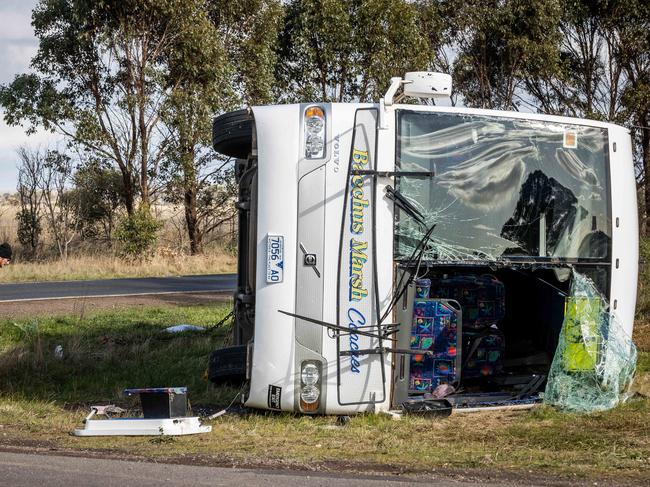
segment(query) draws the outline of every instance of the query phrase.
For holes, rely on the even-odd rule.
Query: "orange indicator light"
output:
[[[306,109],[305,113],[305,117],[308,118],[313,117],[317,117],[324,118],[324,113],[323,111],[320,107],[314,106]]]

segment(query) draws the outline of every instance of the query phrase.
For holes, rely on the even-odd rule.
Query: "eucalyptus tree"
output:
[[[129,215],[133,214],[138,197],[145,206],[150,202],[152,188],[166,145],[159,135],[162,108],[170,91],[164,84],[164,53],[175,40],[179,16],[183,13],[185,2],[180,0],[40,0],[32,13],[32,24],[39,43],[37,52],[31,62],[33,73],[17,75],[12,83],[0,89],[0,103],[5,107],[5,120],[9,125],[26,124],[29,131],[41,127],[61,133],[72,143],[100,158],[111,162],[121,171],[124,187],[124,204]]]
[[[626,79],[621,96],[624,117],[628,118],[635,145],[636,159],[638,163],[637,177],[638,185],[642,199],[644,212],[642,226],[646,236],[650,236],[650,5],[647,1],[639,0],[625,0],[620,16],[616,20],[620,42],[620,49],[616,54],[625,71]]]
[[[538,108],[544,112],[571,116],[622,122],[622,94],[626,79],[625,69],[620,55],[622,47],[619,25],[624,2],[608,2],[597,0],[572,0],[564,4],[560,21],[557,26],[560,35],[558,63],[538,73],[530,73],[526,80],[526,88]]]
[[[276,94],[279,99],[291,101],[304,100],[341,102],[354,100],[365,101],[376,99],[385,91],[391,77],[403,75],[405,71],[426,69],[432,62],[432,55],[427,34],[422,27],[419,3],[401,0],[294,0],[286,2],[284,23],[278,44],[278,60],[276,74],[278,84]],[[429,15],[434,15],[436,10],[428,10]]]
[[[418,27],[427,40],[428,55],[429,59],[426,68],[429,70],[451,74],[456,52],[453,45],[454,36],[457,32],[457,22],[456,17],[459,13],[457,7],[457,0],[415,0],[415,5],[418,11]]]
[[[242,105],[271,102],[275,58],[273,49],[281,13],[280,3],[276,0],[238,0],[234,1],[212,0],[189,0],[186,4],[192,6],[179,21],[178,34],[166,58],[167,65],[166,84],[171,91],[164,107],[163,116],[168,142],[163,169],[167,201],[182,204],[191,253],[201,252],[204,235],[216,229],[234,213],[225,209],[234,207],[231,200],[233,196],[232,165],[218,157],[211,149],[211,123],[213,115]]]
[[[92,158],[83,162],[74,174],[69,194],[74,203],[76,224],[81,239],[100,241],[105,245],[110,246],[113,240],[113,235],[123,204],[123,183],[120,172],[105,161]]]
[[[457,58],[453,68],[455,90],[461,94],[467,106],[496,109],[517,110],[525,102],[524,83],[527,78],[539,76],[545,71],[554,69],[559,60],[557,47],[560,37],[557,27],[562,9],[559,0],[468,0],[458,5],[454,19],[453,45],[457,52]]]
[[[219,33],[228,56],[229,61],[233,67],[231,81],[240,103],[253,104],[270,103],[274,100],[273,95],[276,80],[274,74],[277,59],[275,50],[284,12],[281,0],[206,0],[210,19]]]
[[[164,129],[170,142],[165,153],[162,175],[166,186],[166,199],[173,203],[182,205],[191,252],[196,254],[201,248],[202,234],[200,229],[198,201],[200,191],[209,183],[209,179],[203,180],[203,171],[214,158],[209,150],[211,118],[215,111],[232,106],[235,98],[231,83],[233,71],[222,37],[209,17],[206,3],[200,0],[189,0],[192,7],[179,20],[182,25],[178,30],[174,43],[166,54],[167,71],[165,75],[166,84],[170,91],[163,110]]]

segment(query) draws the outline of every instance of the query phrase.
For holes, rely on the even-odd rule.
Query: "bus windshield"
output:
[[[485,116],[400,110],[398,114],[396,164],[400,171],[433,171],[433,177],[403,175],[398,178],[397,189],[424,217],[424,224],[418,223],[404,211],[396,211],[396,257],[401,260],[410,256],[429,226],[436,225],[425,256],[427,260],[457,261],[519,259],[586,259],[605,260],[610,256],[611,228],[607,129],[562,123]]]

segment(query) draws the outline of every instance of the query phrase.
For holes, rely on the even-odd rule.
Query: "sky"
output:
[[[29,71],[29,63],[37,48],[37,42],[31,24],[31,11],[36,4],[38,0],[0,0],[0,84],[5,84],[11,82],[16,74],[23,73]],[[52,134],[40,132],[30,136],[26,135],[24,129],[20,127],[9,127],[4,122],[4,113],[0,108],[0,194],[15,191],[17,177],[16,158],[16,149],[21,145],[26,144],[32,146],[44,146],[59,139]]]

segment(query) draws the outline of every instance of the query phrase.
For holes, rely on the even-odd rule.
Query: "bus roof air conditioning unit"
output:
[[[391,78],[391,84],[384,98],[384,105],[389,106],[404,97],[425,98],[439,98],[451,96],[452,82],[451,75],[443,73],[427,72],[408,72],[403,78],[397,77]],[[395,98],[396,93],[401,86],[403,93]]]

